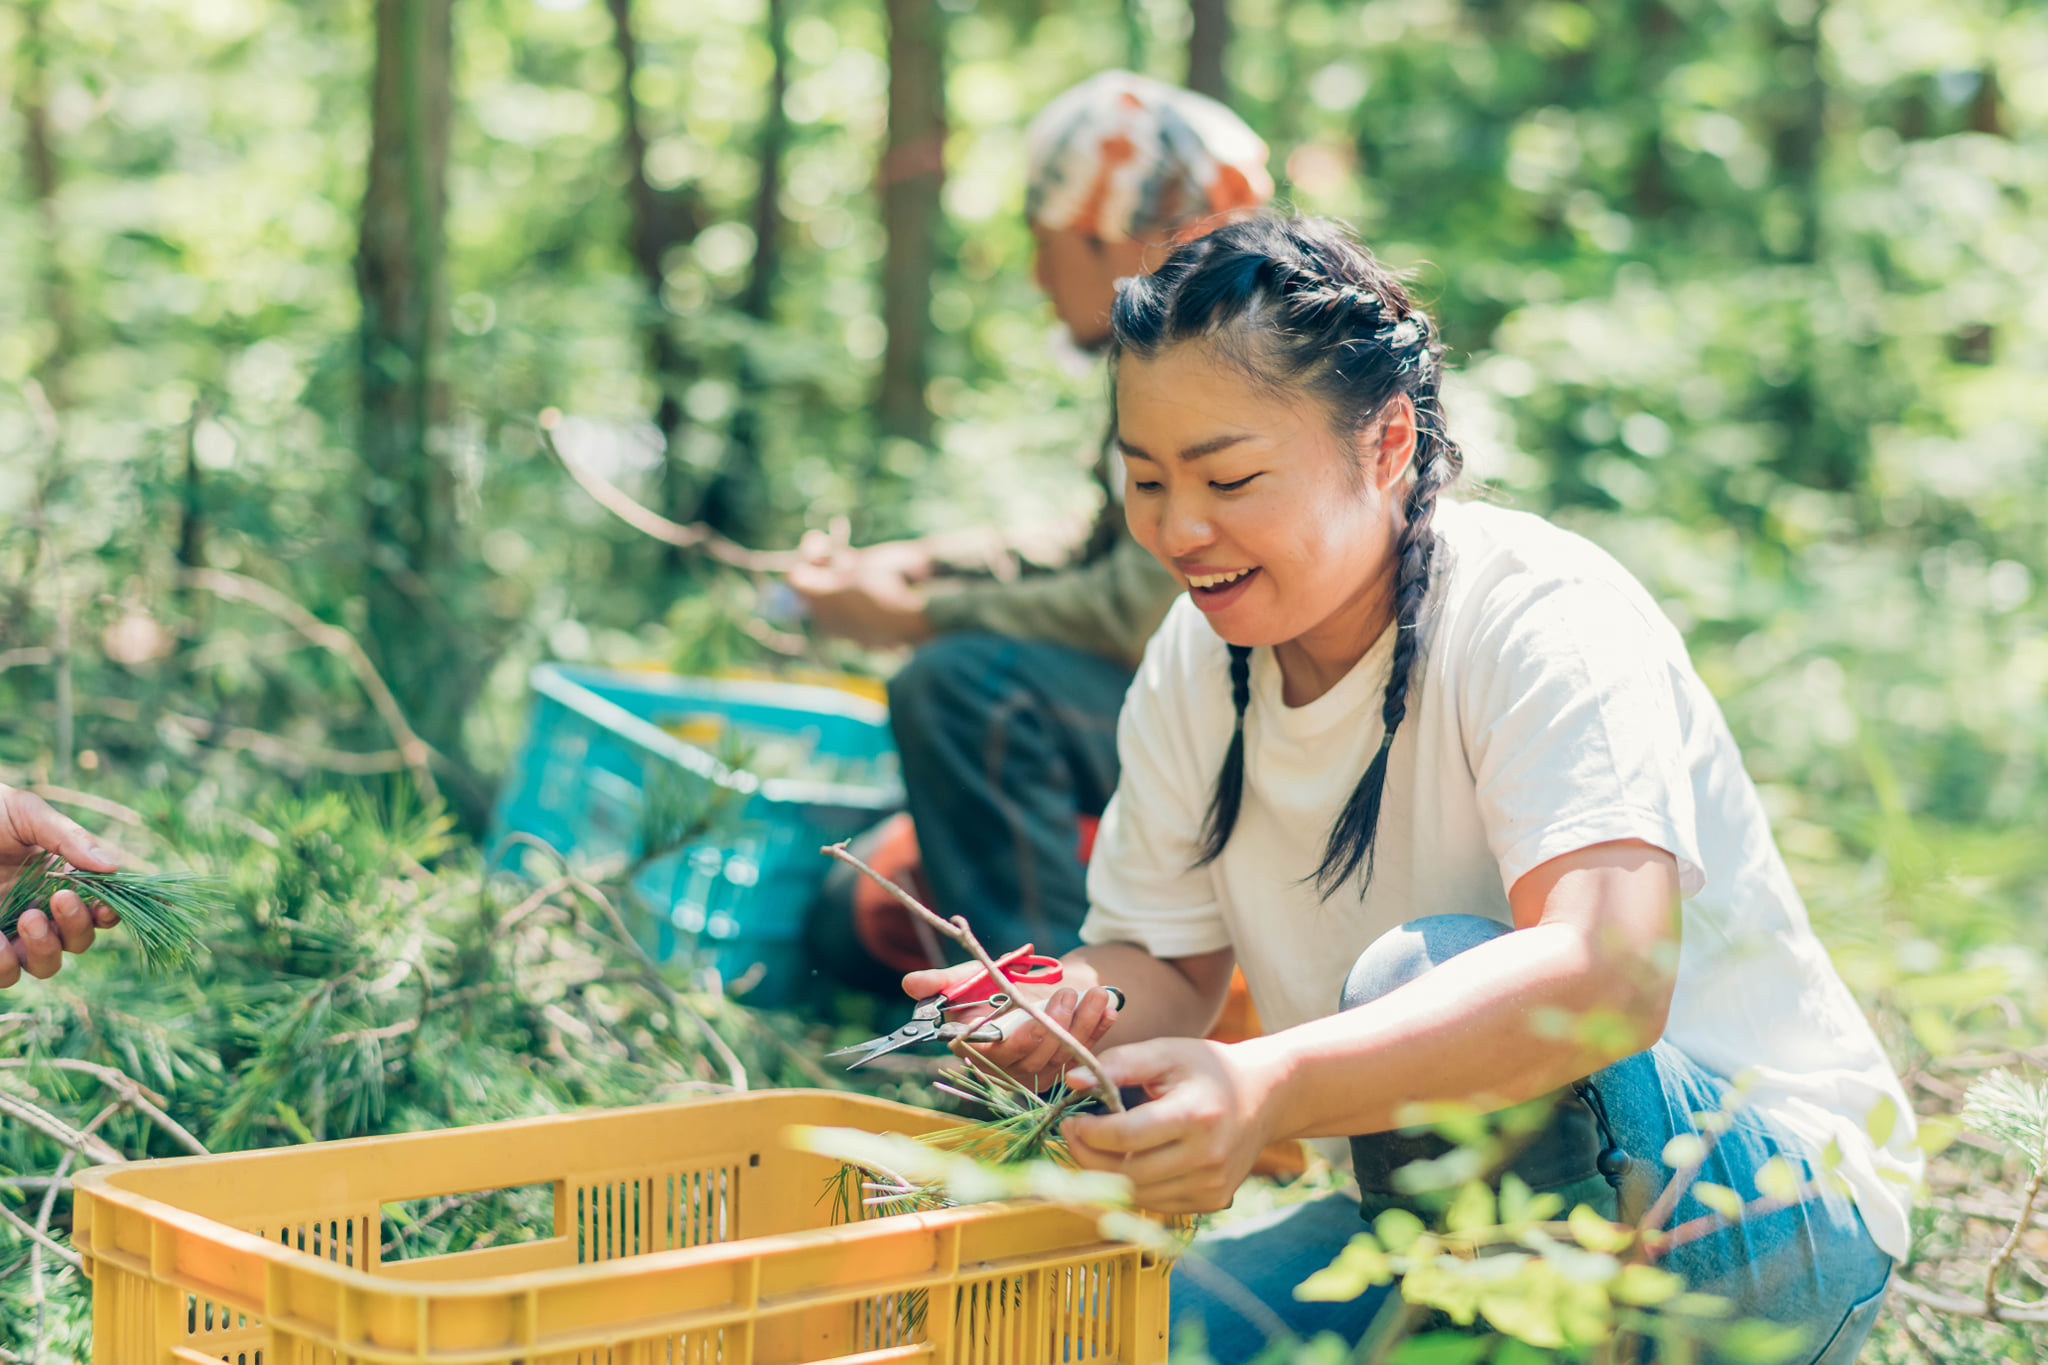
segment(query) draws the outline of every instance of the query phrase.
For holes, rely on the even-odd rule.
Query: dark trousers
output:
[[[1044,955],[1075,948],[1086,909],[1085,870],[1078,856],[1077,817],[1100,815],[1117,783],[1116,720],[1132,674],[1119,663],[1063,645],[981,633],[944,635],[923,647],[889,685],[891,719],[928,885],[940,913],[965,915],[988,949],[999,954],[1029,941]]]

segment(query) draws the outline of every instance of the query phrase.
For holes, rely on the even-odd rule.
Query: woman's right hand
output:
[[[1041,1089],[1063,1075],[1068,1066],[1077,1064],[1064,1043],[1035,1020],[1014,1007],[1000,1017],[1004,1036],[1000,1041],[959,1045],[1023,1083]],[[1115,1023],[1118,1012],[1117,998],[1107,987],[1085,984],[1078,990],[1071,986],[1020,986],[1013,983],[1009,992],[1013,998],[1028,992],[1032,1002],[1092,1051]],[[966,983],[981,972],[980,966],[970,963],[948,968],[912,972],[903,977],[903,989],[915,1001]],[[990,1017],[987,1011],[963,1010],[947,1014],[947,1020],[964,1022]]]
[[[63,953],[81,953],[93,944],[96,928],[109,928],[119,923],[118,914],[109,906],[85,903],[71,890],[60,890],[44,905],[24,911],[12,935],[0,935],[0,990],[15,985],[23,973],[47,980],[61,968]],[[52,852],[76,868],[103,873],[116,871],[119,863],[81,827],[29,792],[0,785],[0,892],[9,888],[31,860]]]

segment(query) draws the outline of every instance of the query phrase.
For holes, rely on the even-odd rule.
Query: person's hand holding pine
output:
[[[118,861],[78,824],[60,814],[32,793],[0,785],[0,898],[4,898],[27,869],[40,865],[52,853],[74,868],[95,873],[116,872]],[[92,945],[98,928],[109,928],[121,922],[117,912],[106,904],[87,904],[74,890],[60,889],[49,896],[47,905],[26,909],[10,931],[0,935],[0,990],[14,986],[24,970],[36,979],[49,979],[61,968],[63,952],[81,953]]]

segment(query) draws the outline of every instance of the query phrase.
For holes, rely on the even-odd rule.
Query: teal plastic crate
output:
[[[803,940],[804,916],[830,865],[817,849],[858,833],[902,805],[902,789],[885,706],[836,689],[787,683],[724,680],[546,664],[531,672],[532,703],[527,737],[501,790],[492,833],[502,861],[514,862],[503,836],[522,831],[573,857],[638,856],[649,784],[722,785],[734,798],[713,837],[652,862],[635,877],[635,888],[654,913],[630,913],[629,926],[656,960],[711,961],[728,983],[746,982],[749,1000],[779,1004],[803,988],[809,970]],[[719,754],[755,754],[760,771],[729,767]]]

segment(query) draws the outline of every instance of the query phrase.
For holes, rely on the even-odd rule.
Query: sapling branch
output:
[[[2048,1141],[2044,1141],[2042,1158],[2033,1163],[2034,1168],[2022,1193],[2021,1206],[2011,1232],[1988,1267],[1984,1292],[1985,1318],[1999,1320],[2002,1311],[1998,1285],[2006,1269],[2011,1263],[2025,1233],[2031,1225],[2033,1210],[2048,1172]]]
[[[979,941],[963,917],[941,917],[893,881],[882,875],[841,843],[821,848],[821,852],[848,864],[874,882],[935,931],[960,944],[995,979],[1004,979],[995,961]],[[1123,1113],[1126,1109],[1099,1058],[1022,991],[1015,991],[1010,1000],[1062,1044],[1074,1058],[1087,1067],[1094,1082],[1094,1090],[1109,1113]]]

